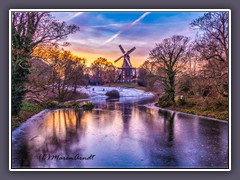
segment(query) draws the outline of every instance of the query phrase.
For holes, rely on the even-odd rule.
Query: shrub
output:
[[[78,109],[76,108],[80,108],[80,106],[78,102],[74,102],[72,105],[72,107]]]
[[[146,86],[146,82],[140,81],[137,82],[139,86],[141,86],[145,87]]]
[[[224,110],[228,109],[228,100],[226,99],[219,99],[215,102],[214,102],[213,106],[215,106],[213,107],[220,110]]]
[[[178,105],[182,106],[187,104],[187,102],[185,98],[179,98],[178,101]]]
[[[108,96],[110,98],[119,98],[120,96],[119,92],[116,90],[110,90],[112,91],[108,91],[106,94],[106,96]]]
[[[89,102],[87,102],[87,103],[82,105],[81,108],[83,108],[83,110],[91,110],[95,107],[93,103]]]
[[[47,108],[58,108],[59,105],[58,102],[54,101],[50,101],[52,102],[47,102],[47,106],[46,104]]]
[[[30,102],[24,101],[23,100],[22,105],[21,111],[33,112],[37,112],[42,110],[43,108],[40,106]]]
[[[158,102],[158,106],[161,107],[165,108],[166,107],[172,106],[173,104],[172,103],[166,95],[161,97],[160,97]]]

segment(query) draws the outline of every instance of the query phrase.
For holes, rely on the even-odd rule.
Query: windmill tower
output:
[[[123,55],[119,57],[119,58],[114,61],[115,63],[121,59],[121,58],[125,59],[123,61],[122,67],[120,68],[118,68],[120,72],[119,75],[118,81],[121,82],[131,82],[134,80],[132,79],[136,77],[136,68],[133,68],[130,61],[130,53],[131,53],[137,48],[135,47],[134,47],[128,51],[126,53],[125,51],[121,45],[119,45],[120,50],[122,51]]]

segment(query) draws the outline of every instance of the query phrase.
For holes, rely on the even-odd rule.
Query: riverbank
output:
[[[160,110],[170,112],[175,112],[180,114],[184,114],[188,116],[191,116],[201,118],[210,120],[215,121],[221,122],[224,123],[228,123],[228,120],[225,120],[216,118],[203,115],[198,114],[188,113],[186,110],[185,113],[183,109],[182,111],[176,109],[162,108],[158,106],[157,107],[157,102],[152,102],[154,103],[151,103],[144,105],[146,107],[152,109]]]
[[[209,100],[198,98],[186,98],[185,100],[184,98],[184,103],[182,104],[177,101],[176,102],[175,106],[166,106],[162,107],[157,104],[157,102],[155,102],[155,107],[181,112],[189,114],[197,115],[207,117],[221,120],[228,121],[229,117],[228,104],[228,100],[226,99],[221,100],[213,99],[207,99]]]
[[[11,129],[13,130],[20,126],[21,124],[34,115],[38,113],[44,109],[44,107],[35,104],[27,101],[25,101],[22,103],[22,107],[20,111],[18,116],[12,116],[11,121]]]
[[[228,112],[227,110],[223,111],[217,110],[219,109],[214,109],[213,107],[205,108],[204,108],[200,106],[196,106],[194,107],[190,107],[186,108],[182,107],[170,107],[169,109],[174,111],[178,111],[186,113],[195,115],[199,115],[212,118],[218,119],[226,121],[228,121],[229,117],[228,116]]]

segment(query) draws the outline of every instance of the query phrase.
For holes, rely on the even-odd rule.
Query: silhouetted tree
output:
[[[195,29],[199,30],[199,32],[194,43],[195,47],[194,49],[199,53],[202,60],[206,60],[208,62],[205,66],[205,70],[207,70],[209,75],[207,78],[211,78],[212,82],[211,86],[214,86],[214,89],[216,89],[220,95],[226,95],[227,92],[225,87],[228,86],[228,70],[229,48],[229,16],[228,12],[210,12],[203,15],[203,16],[196,19],[192,21],[191,26]]]
[[[12,69],[12,80],[11,84],[12,94],[12,115],[17,115],[20,111],[22,100],[26,92],[25,86],[25,82],[27,82],[27,76],[30,72],[30,65],[29,61],[31,57],[31,54],[36,47],[41,44],[54,44],[56,45],[60,43],[60,41],[66,39],[68,35],[75,32],[80,29],[75,25],[68,25],[64,22],[59,21],[54,19],[49,13],[45,12],[12,12],[11,27],[11,37],[12,57],[11,61]],[[67,43],[63,43],[63,45],[67,45]]]
[[[175,104],[175,77],[177,72],[187,60],[189,55],[187,50],[188,46],[189,38],[184,36],[181,36],[175,35],[170,38],[164,39],[161,43],[157,44],[155,48],[151,50],[149,55],[150,59],[151,59],[162,64],[163,69],[165,76],[163,79],[163,83],[165,90],[165,95],[166,99],[165,100],[173,104]]]

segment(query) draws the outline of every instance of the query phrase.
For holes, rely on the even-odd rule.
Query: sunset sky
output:
[[[160,42],[165,38],[171,37],[173,35],[183,35],[191,37],[193,39],[197,30],[191,29],[189,25],[192,20],[202,16],[205,12],[157,12],[52,12],[51,14],[57,18],[57,19],[65,21],[70,24],[75,24],[80,27],[80,31],[68,37],[68,41],[72,45],[64,49],[71,50],[73,54],[74,54],[87,59],[87,65],[90,65],[93,61],[99,57],[103,57],[112,62],[122,55],[122,53],[117,45],[121,44],[126,52],[135,46],[136,50],[129,55],[133,66],[137,67],[143,63],[148,57],[149,51],[154,48],[155,44]],[[113,63],[118,67],[122,65],[122,59],[117,63]]]

